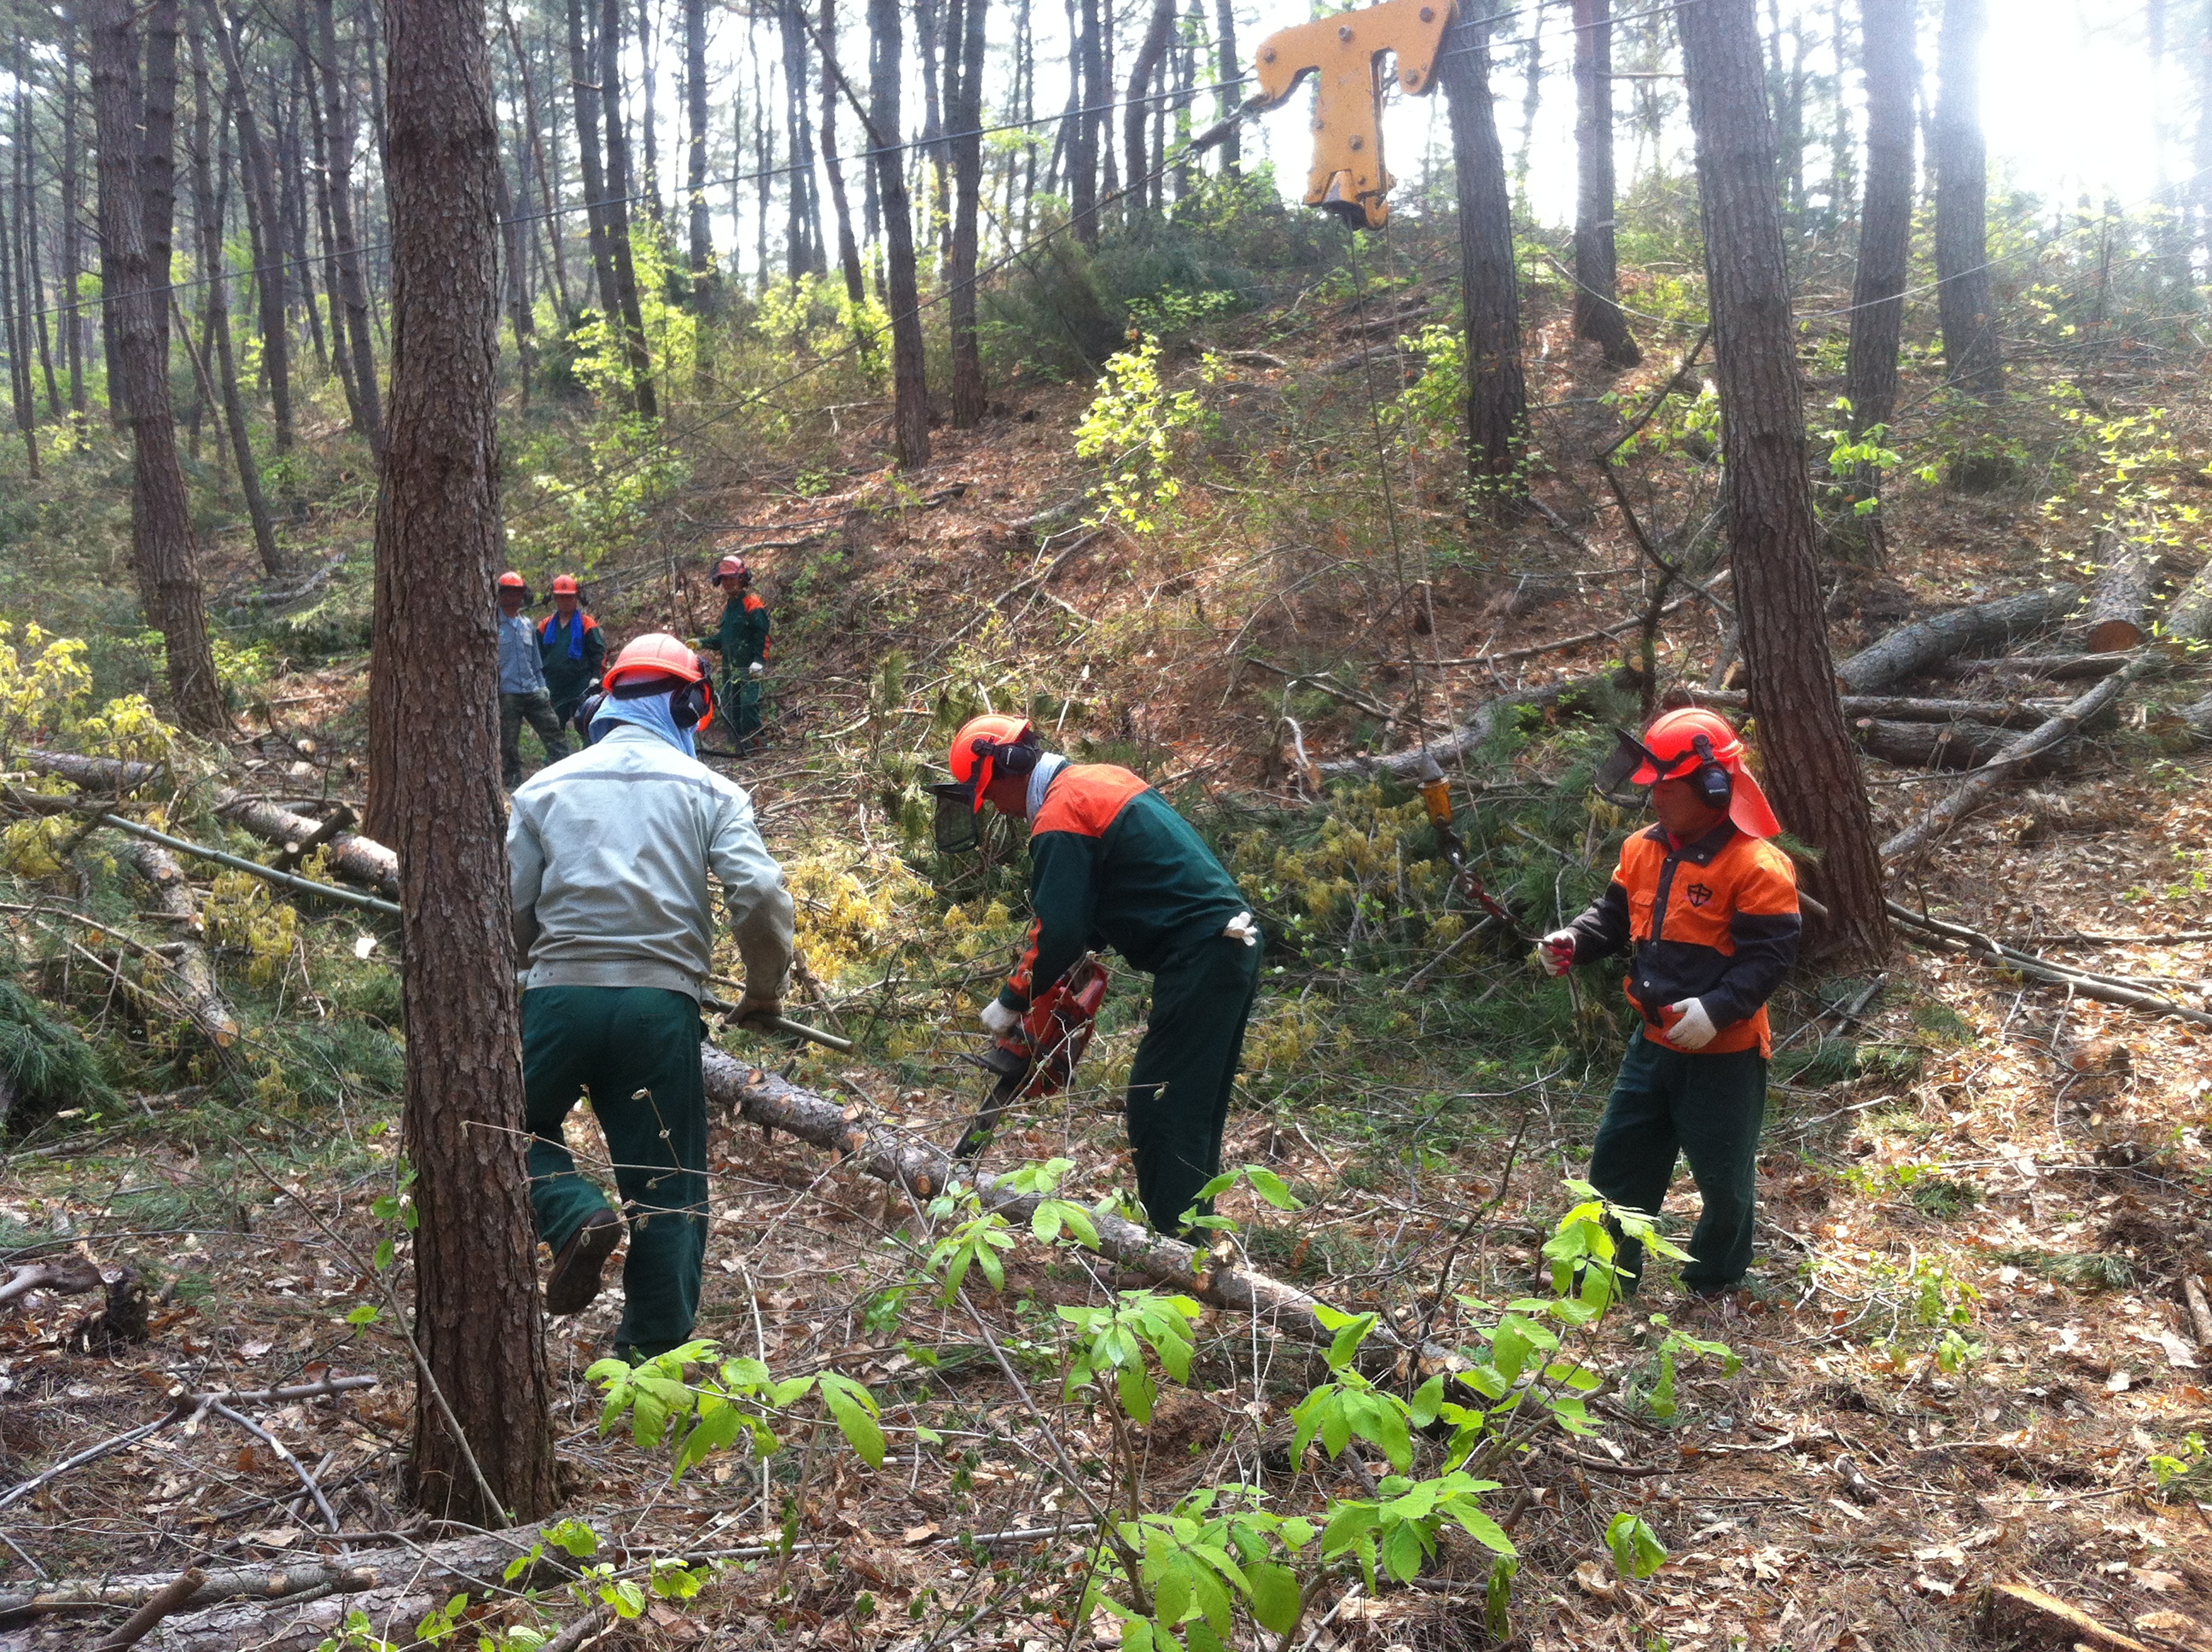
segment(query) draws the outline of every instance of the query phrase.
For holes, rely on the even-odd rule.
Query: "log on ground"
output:
[[[1386,756],[1363,756],[1322,762],[1319,767],[1322,775],[1386,774],[1403,780],[1418,775],[1429,759],[1443,764],[1461,758],[1487,742],[1505,716],[1517,710],[1548,708],[1596,690],[1609,683],[1609,675],[1582,677],[1540,688],[1518,691],[1484,703],[1468,720],[1423,745]]]
[[[2100,570],[2093,582],[2087,611],[2089,653],[2107,655],[2132,650],[2146,641],[2154,566],[2142,544],[2118,531],[2109,530],[2099,535]]]
[[[196,936],[202,927],[198,907],[185,873],[167,850],[155,843],[132,839],[121,857],[149,887],[155,908],[167,917],[179,920],[179,938],[167,952],[172,964],[170,986],[196,1029],[216,1048],[228,1048],[240,1036],[238,1022],[222,993],[210,957]]]
[[[1862,750],[1887,763],[1904,768],[1962,770],[1978,768],[2000,756],[2011,737],[2004,727],[1978,722],[1934,723],[1898,720],[1870,717],[1853,717],[1850,722],[1850,733]],[[2037,754],[2020,772],[2031,778],[2069,766],[2074,756],[2070,744],[2062,744]]]
[[[1891,695],[1844,695],[1838,703],[1847,717],[1866,717],[1931,723],[1973,722],[2017,730],[2030,730],[2062,708],[2063,701],[1971,700]],[[1741,691],[1696,689],[1696,702],[1741,714],[1749,710],[1749,695]]]
[[[1966,650],[2031,633],[2055,622],[2072,608],[2081,594],[2077,586],[2062,586],[1951,610],[1899,628],[1838,665],[1835,670],[1839,688],[1845,693],[1868,694],[1929,670],[1937,662],[1957,656]]]

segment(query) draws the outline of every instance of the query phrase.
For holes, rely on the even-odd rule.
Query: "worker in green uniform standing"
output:
[[[738,755],[748,755],[760,748],[762,726],[761,698],[770,643],[770,614],[765,601],[753,587],[751,569],[741,557],[724,556],[710,580],[725,592],[726,603],[716,635],[702,639],[697,646],[720,653],[723,661],[724,701],[732,709],[732,736]]]
[[[572,575],[556,576],[550,586],[555,611],[538,624],[538,645],[543,671],[555,714],[564,729],[572,722],[586,695],[600,677],[605,653],[605,638],[598,621],[582,609],[579,584]]]
[[[1198,1192],[1218,1173],[1224,1124],[1261,969],[1261,933],[1236,883],[1194,829],[1139,775],[1115,766],[1079,764],[1042,750],[1028,720],[1006,715],[973,718],[955,737],[949,762],[953,780],[935,788],[941,816],[974,815],[983,805],[1029,821],[1034,922],[1022,962],[980,1018],[995,1038],[1012,1029],[1034,998],[1049,988],[1088,951],[1109,947],[1155,978],[1148,1026],[1134,1058],[1125,1105],[1140,1200],[1154,1228],[1175,1235],[1200,1203]]]

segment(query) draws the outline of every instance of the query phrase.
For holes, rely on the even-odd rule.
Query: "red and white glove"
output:
[[[1537,961],[1546,974],[1554,978],[1565,976],[1575,963],[1576,937],[1572,929],[1563,929],[1544,936],[1538,944]]]
[[[1693,1051],[1701,1049],[1712,1042],[1718,1030],[1700,999],[1692,998],[1664,1006],[1663,1014],[1675,1018],[1663,1029],[1669,1042],[1684,1049]]]

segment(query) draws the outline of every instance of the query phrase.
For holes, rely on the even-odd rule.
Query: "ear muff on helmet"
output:
[[[979,756],[991,760],[998,771],[1014,775],[1026,775],[1033,772],[1042,753],[1042,749],[1033,731],[1025,733],[1022,738],[1013,743],[998,743],[978,738],[972,744]]]
[[[665,693],[669,697],[672,719],[680,730],[700,732],[711,726],[717,707],[710,682],[702,675],[699,680],[689,683],[663,676],[653,676],[618,682],[608,692],[617,700],[637,699]]]
[[[1691,778],[1701,799],[1710,808],[1723,809],[1728,806],[1733,793],[1733,779],[1729,773],[1715,757],[1711,743],[1707,736],[1700,734],[1693,738],[1693,748],[1702,761]]]

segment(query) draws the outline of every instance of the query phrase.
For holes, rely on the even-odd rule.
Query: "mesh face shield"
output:
[[[947,854],[961,854],[974,852],[979,845],[975,790],[971,782],[944,782],[931,785],[930,790],[934,799],[933,834],[937,851]]]

